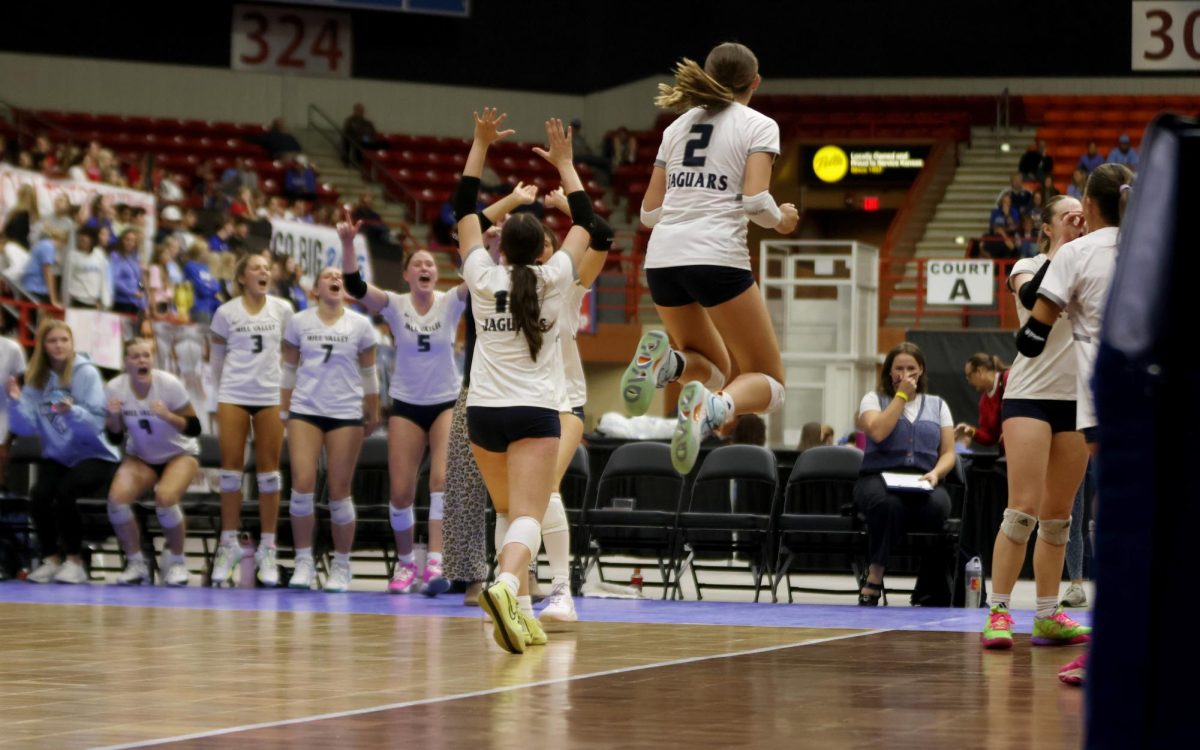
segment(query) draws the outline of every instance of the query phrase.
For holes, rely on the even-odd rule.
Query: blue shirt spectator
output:
[[[1128,134],[1122,134],[1118,140],[1118,146],[1110,151],[1107,158],[1107,162],[1121,164],[1126,166],[1132,171],[1136,171],[1139,163],[1139,156],[1137,151],[1131,147],[1131,141]]]
[[[20,435],[38,435],[41,439],[44,457],[68,467],[89,459],[117,462],[120,458],[118,449],[106,440],[104,427],[107,401],[104,390],[104,381],[97,368],[85,355],[75,354],[69,386],[63,387],[59,382],[59,375],[51,370],[42,389],[26,383],[18,400],[10,399],[11,432]],[[63,412],[51,408],[69,396],[73,404]]]
[[[58,263],[58,247],[56,242],[49,238],[41,240],[34,244],[27,263],[22,273],[20,281],[22,289],[27,292],[48,299],[52,296],[46,280],[45,267],[51,267],[51,274]]]
[[[145,300],[142,268],[136,253],[127,253],[117,250],[110,257],[110,272],[112,280],[114,310],[121,312],[135,312],[144,308]]]
[[[1084,170],[1088,175],[1105,162],[1104,157],[1098,151],[1095,141],[1089,141],[1086,153],[1080,157],[1077,168]]]

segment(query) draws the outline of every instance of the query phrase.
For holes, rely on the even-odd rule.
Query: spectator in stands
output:
[[[271,160],[287,159],[302,151],[300,144],[296,138],[287,131],[284,118],[280,117],[274,120],[265,134],[248,136],[243,139],[261,145],[268,150]]]
[[[374,209],[374,195],[368,191],[364,191],[360,196],[359,200],[351,212],[351,223],[362,223],[361,233],[368,238],[368,244],[390,244],[391,240],[389,230],[381,215]]]
[[[114,236],[108,226],[100,226],[95,228],[97,246],[107,252],[111,251],[115,246],[116,241]]]
[[[1095,169],[1105,162],[1104,157],[1098,151],[1095,141],[1088,141],[1086,153],[1080,157],[1077,167],[1083,169],[1086,175],[1090,175]]]
[[[744,414],[736,418],[728,443],[738,445],[750,445],[765,446],[767,441],[765,421],[758,414]]]
[[[106,497],[119,460],[118,450],[105,436],[106,402],[103,379],[95,365],[84,355],[75,353],[71,328],[61,320],[44,318],[38,329],[36,348],[29,364],[24,389],[10,376],[7,385],[12,432],[21,435],[38,435],[41,440],[43,457],[29,498],[43,563],[28,576],[29,582],[87,583],[88,577],[82,565],[82,521],[76,504],[80,497]]]
[[[949,408],[940,397],[928,394],[928,377],[922,352],[914,343],[902,342],[890,351],[884,361],[878,389],[865,395],[860,405],[858,425],[866,434],[867,442],[859,478],[853,491],[857,508],[866,517],[870,565],[859,598],[859,605],[876,606],[883,591],[883,580],[891,544],[907,531],[941,531],[950,510],[950,497],[940,483],[956,466],[954,425]],[[883,472],[910,474],[909,480],[919,479],[924,488],[908,490],[884,481]]]
[[[27,183],[20,186],[15,203],[6,218],[3,230],[3,235],[6,240],[14,242],[26,249],[30,248],[30,235],[32,226],[40,220],[36,190],[33,185]]]
[[[149,316],[153,320],[169,317],[173,314],[174,286],[167,269],[168,263],[173,262],[172,254],[178,254],[178,247],[174,238],[170,237],[156,247],[146,270],[145,287],[147,291]]]
[[[21,169],[33,171],[34,169],[33,158],[31,152],[27,150],[21,150],[18,154],[16,162],[16,166]]]
[[[56,280],[56,274],[61,254],[67,246],[69,234],[61,228],[51,228],[46,233],[46,237],[35,243],[30,252],[29,258],[20,278],[21,288],[31,297],[41,303],[61,307]]]
[[[177,228],[175,232],[180,244],[180,248],[189,248],[197,241],[201,241],[204,239],[196,232],[196,226],[198,219],[196,211],[189,208],[184,211],[182,217],[182,222]]]
[[[158,184],[157,193],[160,202],[171,204],[183,202],[186,198],[186,194],[183,188],[184,180],[176,173],[163,171]]]
[[[117,203],[114,207],[115,217],[112,222],[112,228],[114,233],[119,236],[132,227],[133,221],[132,207],[124,203]]]
[[[1023,258],[1033,257],[1038,254],[1037,237],[1036,230],[1039,223],[1034,218],[1033,212],[1023,216],[1020,233],[1016,240],[1017,256]],[[1040,206],[1037,210],[1039,217],[1041,211]]]
[[[997,208],[993,209],[989,222],[989,234],[1000,237],[1004,247],[1008,252],[1001,251],[991,246],[997,243],[989,243],[986,248],[992,257],[1014,257],[1018,250],[1018,241],[1021,231],[1021,216],[1013,206],[1011,193],[1006,190],[1000,198]]]
[[[1008,193],[1011,199],[1013,209],[1017,213],[1018,217],[1027,214],[1032,204],[1032,194],[1025,186],[1021,173],[1014,173],[1010,179],[1010,186],[1004,190],[998,195],[997,199],[998,203],[1005,193]]]
[[[1109,151],[1107,162],[1121,164],[1129,168],[1131,171],[1136,172],[1139,164],[1139,157],[1138,153],[1131,145],[1131,140],[1129,134],[1122,134],[1118,140],[1118,146]]]
[[[1026,214],[1026,218],[1030,219],[1035,230],[1042,222],[1042,216],[1045,203],[1045,197],[1041,187],[1033,191],[1032,196],[1032,201],[1029,210]],[[1031,233],[1026,232],[1027,235]]]
[[[1051,198],[1060,194],[1060,192],[1054,182],[1053,175],[1047,174],[1041,181],[1041,185],[1040,189],[1043,196],[1043,204]]]
[[[156,245],[160,243],[167,237],[176,235],[180,228],[183,219],[183,215],[179,208],[172,205],[168,205],[161,210],[154,240]]]
[[[582,163],[587,165],[593,169],[599,182],[607,187],[611,181],[611,161],[596,153],[581,134],[582,124],[579,118],[571,120],[573,157],[576,164]]]
[[[137,230],[128,230],[120,236],[117,249],[110,258],[114,302],[112,308],[114,312],[139,315],[146,307],[146,298],[141,265],[139,259],[142,236]]]
[[[97,229],[103,226],[107,228],[111,236],[119,236],[114,227],[115,212],[110,204],[102,194],[97,194],[93,199],[90,206],[89,217],[84,226]]]
[[[189,312],[189,317],[192,322],[206,324],[210,322],[213,314],[222,303],[221,294],[223,285],[210,273],[209,262],[210,251],[204,242],[194,242],[189,248],[185,256],[184,273],[185,279],[191,284],[193,293],[193,304]]]
[[[359,155],[363,149],[369,150],[382,147],[375,127],[371,120],[365,118],[365,107],[360,103],[356,103],[353,108],[353,114],[344,121],[343,127],[341,153],[343,165],[348,166],[356,165],[360,162]]]
[[[273,256],[271,269],[272,275],[272,293],[290,303],[295,311],[299,312],[308,308],[309,304],[308,293],[301,282],[301,271],[294,256],[281,254]]]
[[[233,232],[228,239],[229,249],[236,254],[241,254],[250,251],[251,247],[250,234],[250,220],[246,217],[239,217],[233,218]]]
[[[33,161],[34,168],[40,171],[45,171],[46,167],[46,163],[49,159],[49,167],[52,172],[55,162],[55,151],[50,139],[46,133],[41,133],[36,136],[34,144],[30,151]]]
[[[24,348],[15,340],[7,336],[0,336],[0,377],[5,383],[24,375],[26,368],[26,358]],[[10,436],[8,400],[0,397],[0,491],[7,492],[6,473],[8,461],[8,449]],[[3,156],[3,144],[0,144],[0,156]]]
[[[1071,184],[1068,186],[1067,195],[1078,200],[1082,200],[1085,190],[1088,176],[1088,172],[1082,167],[1079,167],[1073,172]]]
[[[990,446],[999,445],[1002,437],[1001,406],[1010,371],[1008,366],[997,356],[984,353],[976,353],[967,360],[964,371],[968,382],[980,395],[978,408],[979,414],[979,423],[976,427],[963,422],[955,426],[955,439],[970,438],[981,445]]]
[[[1053,174],[1053,158],[1049,156],[1047,143],[1043,140],[1035,140],[1030,147],[1022,156],[1019,162],[1018,169],[1025,181],[1041,181],[1045,176]]]
[[[34,227],[31,233],[34,241],[41,239],[50,228],[58,228],[69,234],[74,231],[77,223],[75,216],[78,209],[71,204],[66,193],[60,193],[55,196],[53,206],[54,212],[51,216],[43,218],[39,224]]]
[[[234,232],[234,222],[232,218],[226,217],[221,223],[216,232],[209,238],[208,243],[210,250],[217,253],[227,252],[231,251],[230,240]]]
[[[291,201],[302,200],[315,201],[317,188],[316,172],[303,154],[299,154],[293,159],[283,177],[283,195]]]
[[[287,201],[281,196],[276,195],[270,198],[267,205],[266,218],[269,220],[277,220],[290,221],[294,220],[294,216],[289,209]]]
[[[220,178],[220,188],[227,195],[232,198],[240,195],[243,189],[257,190],[259,186],[258,175],[254,168],[254,161],[249,158],[235,160],[222,174]]]
[[[312,201],[305,199],[296,199],[293,205],[292,210],[295,221],[310,224],[316,223],[312,212]]]
[[[105,310],[112,306],[113,296],[108,256],[106,252],[98,243],[98,230],[84,227],[76,232],[76,245],[70,250],[69,276],[67,283],[67,293],[70,303],[82,307]]]
[[[619,167],[636,163],[638,145],[636,139],[625,126],[621,126],[616,131],[605,143],[605,156],[610,162],[611,170],[615,172]]]

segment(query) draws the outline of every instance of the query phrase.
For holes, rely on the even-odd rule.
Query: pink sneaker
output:
[[[1077,658],[1061,667],[1058,673],[1059,680],[1066,684],[1074,686],[1082,686],[1084,682],[1089,651],[1084,651]]]
[[[428,561],[423,574],[423,584],[421,588],[421,593],[429,597],[433,597],[445,593],[450,589],[451,585],[450,581],[445,578],[443,568],[440,561]]]
[[[398,562],[391,580],[388,585],[388,592],[391,594],[406,594],[411,593],[416,590],[419,584],[419,580],[418,571],[415,563],[410,563]]]

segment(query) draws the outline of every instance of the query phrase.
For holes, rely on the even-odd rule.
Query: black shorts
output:
[[[155,472],[158,479],[161,479],[165,471],[173,461],[181,456],[190,456],[193,454],[183,453],[169,459],[165,462],[160,464],[153,464],[146,461],[140,457],[132,454],[127,453],[125,457],[134,459],[148,467]],[[197,456],[192,456],[198,458]]]
[[[754,275],[748,270],[722,266],[704,265],[646,269],[647,282],[654,304],[664,307],[680,307],[696,302],[703,307],[714,307],[735,298],[754,285]]]
[[[252,419],[254,417],[263,409],[280,406],[278,404],[253,406],[238,404],[234,404],[226,402],[221,403],[227,403],[231,406],[234,406],[247,412]]]
[[[471,442],[490,452],[506,452],[510,443],[529,438],[559,438],[561,434],[561,425],[558,411],[552,409],[526,406],[494,407],[470,406],[467,410],[467,424],[469,437]]]
[[[569,413],[578,418],[581,422],[585,422],[585,415],[584,406],[576,406],[571,408],[568,413]]]
[[[1025,417],[1047,422],[1050,426],[1053,434],[1076,431],[1076,402],[1062,400],[1006,399],[1002,400],[1002,419]]]
[[[1090,445],[1095,444],[1099,442],[1098,429],[1097,425],[1092,427],[1084,428],[1081,432],[1083,433],[1086,443]]]
[[[429,432],[433,424],[442,413],[453,409],[456,401],[451,401],[437,404],[425,405],[415,405],[393,399],[392,405],[391,416],[405,419],[417,425],[425,432]]]
[[[341,419],[322,416],[305,414],[296,412],[289,412],[289,420],[296,420],[310,424],[318,428],[324,433],[347,427],[355,427],[362,428],[364,423],[362,419]]]

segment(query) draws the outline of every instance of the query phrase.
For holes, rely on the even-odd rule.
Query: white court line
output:
[[[338,712],[314,715],[270,722],[242,725],[203,732],[123,744],[98,747],[91,750],[122,750],[147,747],[275,727],[340,718],[398,709],[467,699],[568,682],[720,659],[760,654],[889,632],[892,629],[877,629],[862,632],[795,643],[757,648],[748,650],[687,658],[570,676],[445,696],[387,704]]]

